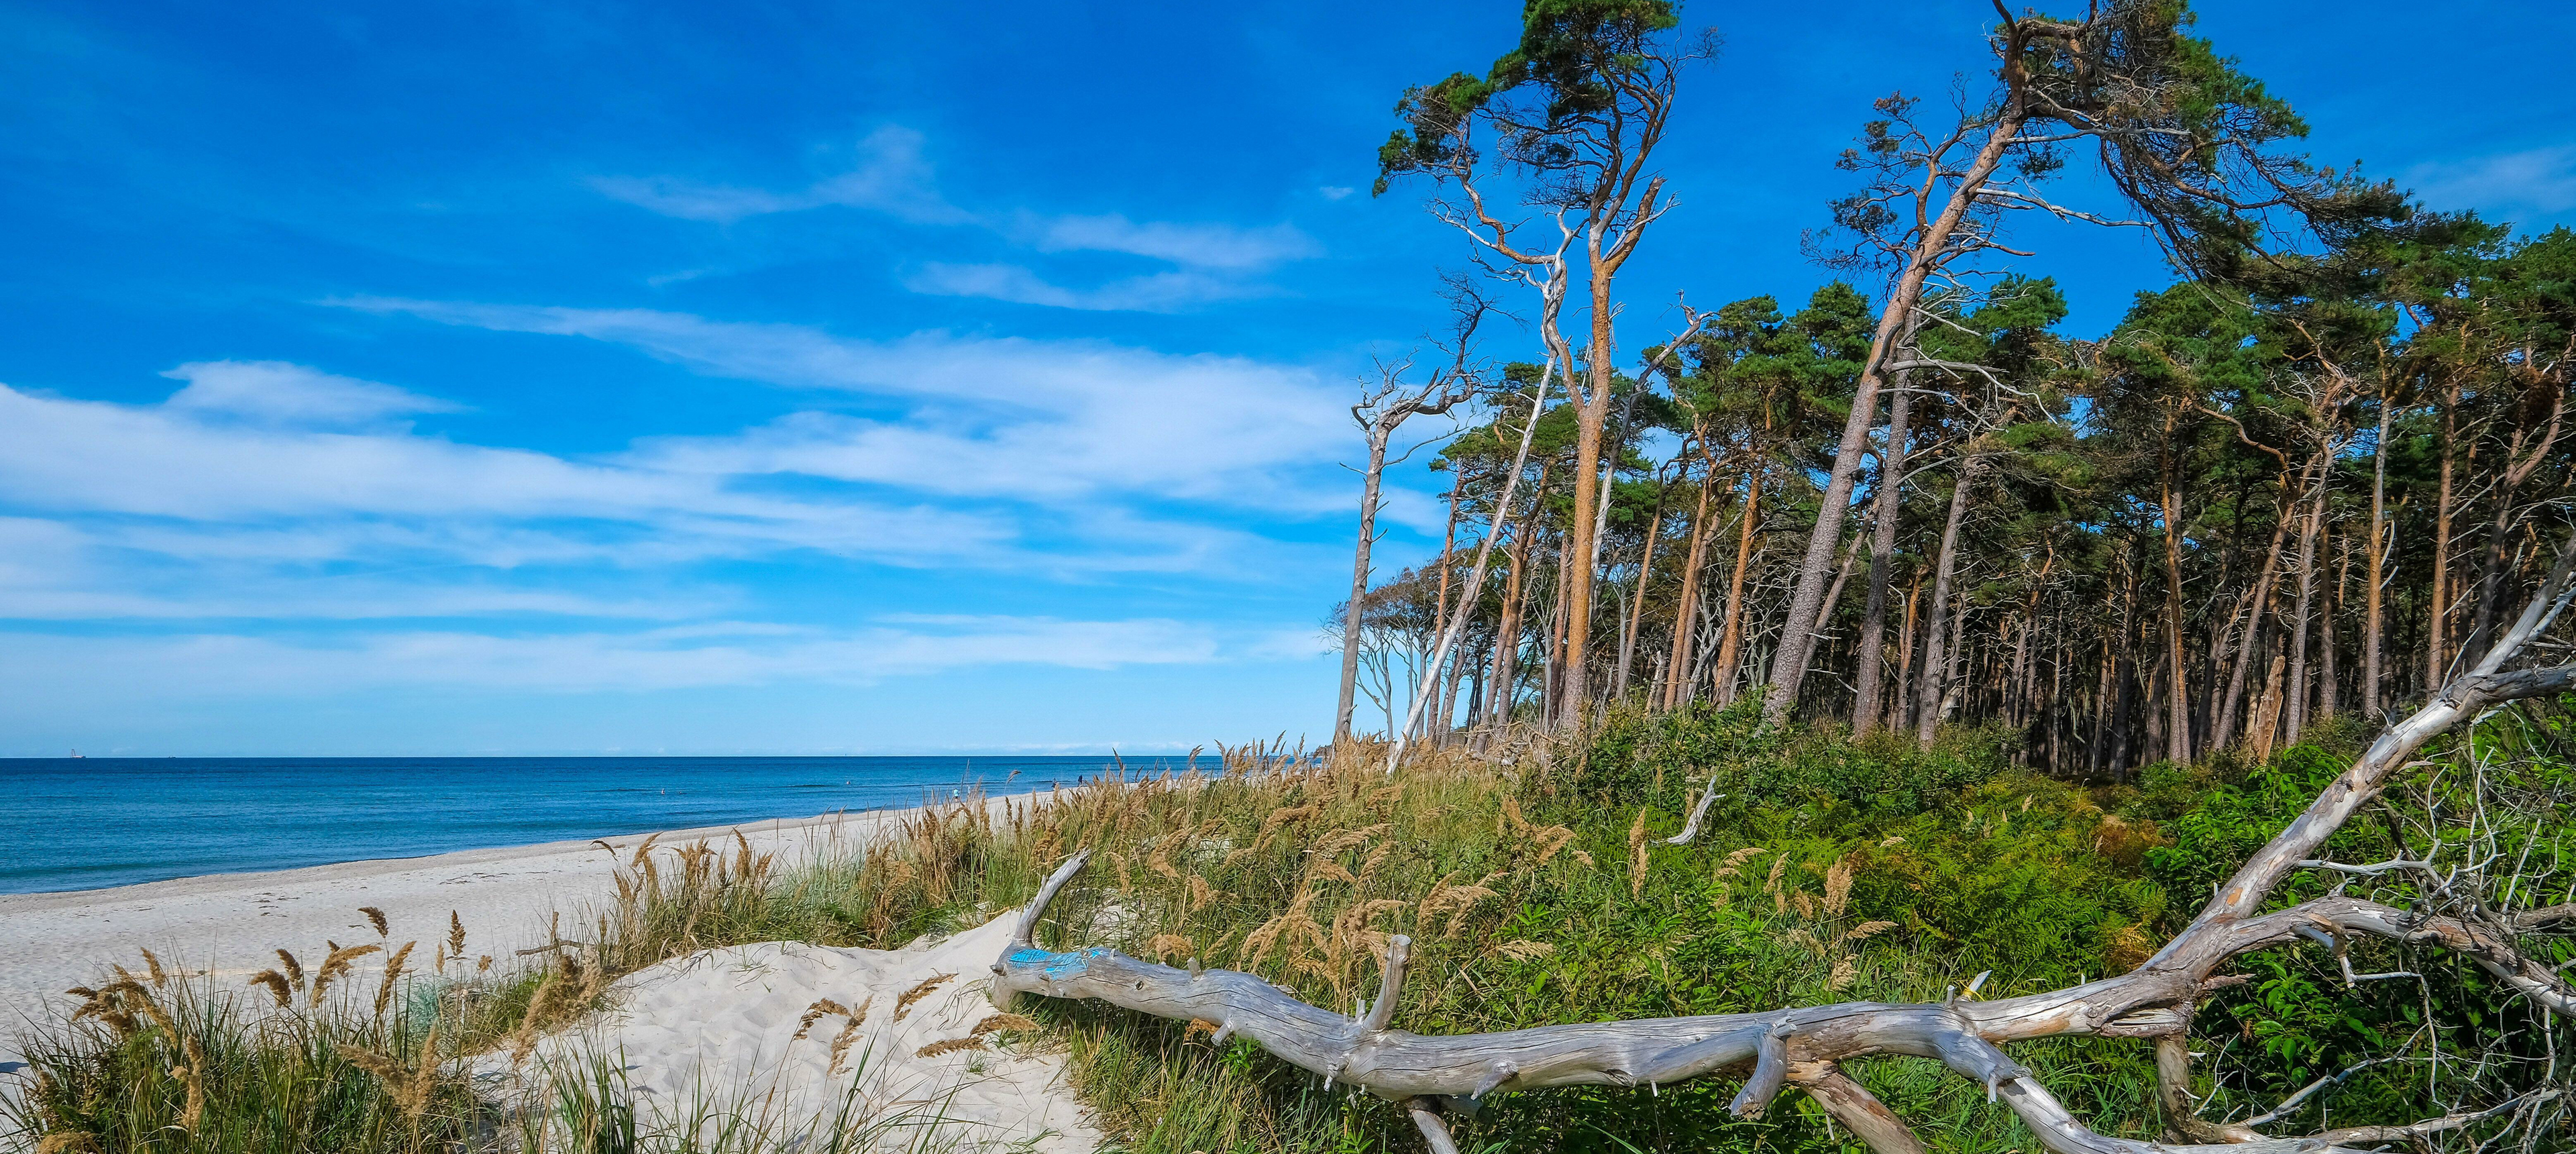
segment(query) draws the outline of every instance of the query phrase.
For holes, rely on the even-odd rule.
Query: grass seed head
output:
[[[954,979],[958,975],[950,973],[931,976],[917,984],[898,997],[894,1014],[895,1021],[902,1020],[914,1004],[927,997],[939,987]]]
[[[978,1021],[970,1032],[972,1036],[979,1037],[1002,1030],[1021,1031],[1035,1031],[1042,1028],[1040,1023],[1023,1015],[1005,1012],[989,1015]]]
[[[267,987],[275,1001],[277,1008],[282,1009],[290,1008],[292,1002],[293,988],[285,977],[276,970],[270,969],[262,971],[250,979],[250,985]]]
[[[828,1072],[835,1074],[840,1073],[847,1051],[856,1040],[863,1024],[866,1007],[864,1003],[860,1010],[848,1018],[843,1028],[834,1037],[829,1054]]]
[[[968,1036],[930,1043],[916,1051],[916,1057],[924,1058],[933,1057],[960,1051],[982,1051],[988,1048],[980,1037]]]
[[[398,981],[403,972],[406,960],[416,945],[416,941],[407,941],[388,958],[383,968],[381,982],[374,1003],[374,1015],[381,1020],[387,1012]]]
[[[829,998],[821,998],[812,1003],[800,1018],[797,1031],[791,1036],[791,1041],[802,1040],[807,1036],[813,1024],[827,1014],[836,1014],[849,1017],[849,1010],[841,1004]]]

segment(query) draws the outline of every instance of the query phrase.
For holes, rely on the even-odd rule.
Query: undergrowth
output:
[[[1498,764],[1453,748],[1421,752],[1390,778],[1366,755],[1320,770],[1234,750],[1216,772],[1106,782],[1052,796],[925,809],[856,855],[783,871],[745,846],[638,849],[621,875],[618,899],[531,970],[469,966],[444,947],[420,982],[314,995],[305,976],[286,984],[303,1006],[244,1017],[245,992],[174,979],[127,979],[94,995],[102,1007],[27,1046],[36,1074],[15,1118],[61,1150],[480,1149],[503,1130],[440,1057],[526,1047],[537,1032],[584,1012],[613,977],[701,948],[774,940],[885,948],[979,924],[1026,901],[1046,872],[1077,847],[1096,850],[1092,866],[1051,908],[1046,939],[1257,973],[1311,1002],[1349,1012],[1372,989],[1389,934],[1411,934],[1414,960],[1395,1023],[1431,1035],[1856,1000],[1918,1001],[2047,991],[2136,967],[2193,914],[2210,887],[2307,803],[2358,747],[2340,728],[2260,764],[2155,765],[2127,785],[2080,787],[2011,767],[1998,731],[1947,729],[1929,751],[1897,736],[1763,728],[1751,711],[1696,708],[1670,714],[1614,711],[1588,735]],[[1022,999],[1067,1050],[1076,1084],[1104,1128],[1135,1154],[1420,1149],[1402,1113],[1273,1060],[1252,1045],[1106,1007]],[[2268,1105],[2323,1071],[2415,1036],[2443,1039],[2420,1005],[2483,987],[2458,965],[2414,959],[2424,979],[2344,990],[2321,949],[2248,957],[2239,984],[2200,1009],[2195,1045],[2223,1052],[2232,1080],[2200,1086],[2213,1118]],[[1788,1094],[1759,1122],[1731,1117],[1723,1079],[1640,1089],[1586,1088],[1495,1094],[1457,1130],[1467,1148],[1526,1150],[1841,1149],[1845,1142],[1802,1095]],[[2138,1043],[2064,1038],[2014,1049],[2072,1109],[2106,1134],[2159,1136],[2148,1048]],[[1882,1057],[1849,1068],[1938,1150],[2036,1150],[2011,1114],[1932,1062]],[[2394,1063],[2322,1094],[2338,1119],[2421,1117],[2440,1080]],[[623,1135],[605,1096],[567,1092],[555,1113],[579,1132]],[[2394,824],[2356,821],[2330,847],[2359,861],[2406,846]],[[1716,791],[1690,844],[1667,844],[1708,790]]]

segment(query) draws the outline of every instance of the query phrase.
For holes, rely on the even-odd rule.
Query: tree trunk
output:
[[[2363,715],[2374,721],[2380,717],[2383,688],[2384,583],[2387,578],[2388,529],[2385,518],[2385,484],[2388,440],[2393,409],[2393,398],[2382,395],[2377,437],[2374,449],[2374,469],[2368,544],[2366,555],[2365,621],[2363,631],[2363,669],[2360,693]]]
[[[2441,685],[2447,664],[2446,650],[2447,585],[2450,580],[2452,525],[2454,506],[2455,439],[2461,387],[2455,380],[2444,397],[2436,504],[2435,537],[2428,596],[2429,609],[2426,644],[2424,685]]]
[[[1744,614],[1744,588],[1753,552],[1762,480],[1759,466],[1747,472],[1747,490],[1736,558],[1734,563],[1714,677],[1713,698],[1721,706],[1730,704],[1735,696],[1735,674],[1741,655]]]
[[[1449,601],[1458,515],[1458,506],[1466,470],[1463,461],[1453,465],[1453,484],[1447,499],[1447,515],[1440,561],[1440,578],[1434,621],[1444,624],[1450,620]],[[1446,653],[1435,653],[1432,667],[1426,674],[1445,689],[1454,685],[1454,677],[1445,676]],[[1427,719],[1433,737],[1446,731],[1448,719],[1446,712]],[[1498,510],[1498,519],[1506,515]]]
[[[1923,684],[1917,694],[1916,738],[1920,748],[1931,748],[1943,700],[1943,684],[1947,670],[1941,651],[1943,618],[1956,565],[1958,539],[1981,459],[1972,447],[1964,448],[1940,545],[1931,594],[1931,618],[1926,631],[1927,652],[1923,670]]]
[[[1572,625],[1568,581],[1573,559],[1574,538],[1571,533],[1560,535],[1552,608],[1540,701],[1540,724],[1544,727],[1554,727],[1554,710],[1566,686],[1567,638]]]
[[[2243,632],[2230,643],[2237,650],[2224,699],[2217,713],[2210,748],[2225,748],[2237,734],[2236,720],[2243,701],[2250,666],[2255,659],[2254,641],[2267,621],[2280,568],[2280,560],[2294,516],[2286,477],[2282,498],[2276,502],[2276,526],[2256,581],[2247,594],[2250,604],[2240,612],[2249,618]],[[2300,492],[2309,479],[2303,470]],[[2325,459],[2322,454],[2314,465],[2322,465]]]
[[[1334,741],[1337,759],[1348,747],[1354,714],[1360,658],[1361,615],[1370,573],[1370,555],[1374,540],[1374,521],[1379,500],[1387,446],[1393,430],[1372,425],[1354,558],[1353,578],[1343,624],[1341,676]]]
[[[1929,273],[1948,256],[1954,234],[2023,126],[2020,104],[2009,102],[1974,159],[1967,165],[1942,212],[1925,228],[1883,310],[1820,501],[1817,521],[1800,565],[1798,581],[1789,604],[1780,649],[1774,660],[1764,715],[1775,723],[1788,719],[1810,656],[1804,642],[1816,619],[1858,471],[1875,417],[1882,370],[1903,331],[1910,326]]]
[[[1878,725],[1881,701],[1888,585],[1901,506],[1901,484],[1909,434],[1910,394],[1906,389],[1908,374],[1901,370],[1894,379],[1886,444],[1882,452],[1865,611],[1856,654],[1855,700],[1851,722],[1855,733],[1865,734]]]
[[[1578,429],[1575,483],[1564,566],[1557,583],[1567,622],[1560,678],[1550,724],[1562,726],[1579,722],[1585,696],[1597,539],[1592,509],[1603,497],[1603,450],[1612,382],[1611,314],[1607,278],[1596,271],[1593,289],[1592,336],[1589,368],[1592,384],[1588,394],[1577,398]]]
[[[1637,584],[1622,640],[1611,696],[1615,700],[1624,698],[1628,689],[1631,664],[1637,638],[1642,628],[1644,602],[1663,511],[1663,503],[1659,496],[1642,549],[1637,576]]]
[[[1526,577],[1538,518],[1544,500],[1534,500],[1530,511],[1522,520],[1510,553],[1510,565],[1500,621],[1497,627],[1495,669],[1485,716],[1497,726],[1508,726],[1510,718],[1527,587]],[[1549,470],[1543,465],[1536,492],[1543,495]]]
[[[2182,628],[2186,605],[2181,572],[2181,543],[2183,511],[2179,479],[2179,460],[2172,444],[2179,416],[2168,412],[2161,464],[2161,511],[2163,522],[2163,563],[2168,607],[2163,616],[2166,659],[2171,686],[2165,757],[2177,763],[2188,763],[2193,756],[2187,664]]]
[[[2308,646],[2311,629],[2317,546],[2322,527],[2327,486],[2321,474],[2316,483],[2311,508],[2301,532],[2300,569],[2295,621],[2290,642],[2285,707],[2285,745],[2296,745],[2304,728],[2308,683]]]
[[[1691,548],[1684,568],[1682,589],[1674,614],[1674,635],[1665,680],[1662,706],[1667,710],[1677,709],[1688,700],[1694,680],[1685,674],[1692,667],[1695,615],[1697,614],[1701,571],[1710,530],[1709,511],[1716,473],[1715,461],[1711,460],[1701,486],[1691,528]]]
[[[1912,716],[1914,655],[1917,651],[1916,636],[1923,574],[1918,566],[1911,577],[1898,648],[1898,667],[1895,692],[1885,723],[1891,728],[1902,728],[1910,722]]]
[[[2339,712],[2338,618],[2347,600],[2352,554],[2350,535],[2347,530],[2339,549],[2336,581],[2327,594],[2327,600],[2320,618],[2319,644],[2321,659],[2315,718],[2319,722],[2332,719]]]

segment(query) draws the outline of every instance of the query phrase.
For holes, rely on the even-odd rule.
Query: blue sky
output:
[[[1370,198],[1373,153],[1402,85],[1488,62],[1513,36],[1512,5],[616,5],[546,4],[0,4],[0,220],[0,754],[844,753],[1159,750],[1328,727],[1334,676],[1315,624],[1347,578],[1358,440],[1345,411],[1359,373],[1440,330],[1435,274],[1464,255],[1408,189]],[[1845,183],[1830,161],[1886,90],[1938,95],[1979,60],[1986,3],[1702,4],[1686,14],[1725,31],[1725,57],[1689,77],[1665,168],[1682,200],[1626,274],[1625,340],[1652,341],[1674,291],[1707,306],[1762,291],[1796,299],[1823,278],[1796,246]],[[2565,42],[2576,18],[2560,5],[2361,3],[2206,4],[2202,28],[2311,118],[2318,157],[2401,178],[2431,200],[2537,226],[2576,215],[2576,98],[2505,46]],[[2028,233],[2074,299],[2076,329],[2100,329],[2164,271],[2133,233]],[[1386,555],[1401,564],[1437,547],[1434,481],[1400,477]]]

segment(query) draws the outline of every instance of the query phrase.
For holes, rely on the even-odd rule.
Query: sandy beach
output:
[[[613,895],[614,856],[595,842],[579,841],[492,848],[405,859],[359,861],[275,872],[212,875],[98,890],[0,896],[0,1074],[17,1069],[15,1039],[21,1027],[51,1002],[69,1008],[63,990],[96,979],[112,961],[137,968],[140,948],[150,948],[174,969],[212,974],[219,984],[234,984],[275,963],[273,949],[321,950],[325,941],[373,940],[374,932],[358,907],[375,906],[388,917],[395,941],[443,937],[453,910],[468,928],[467,953],[515,962],[515,951],[546,942],[549,916],[561,910],[569,937],[578,911]],[[669,832],[657,835],[666,846],[743,834],[759,852],[777,854],[782,866],[863,844],[913,810],[891,809]],[[605,838],[606,843],[629,853],[646,835]]]

